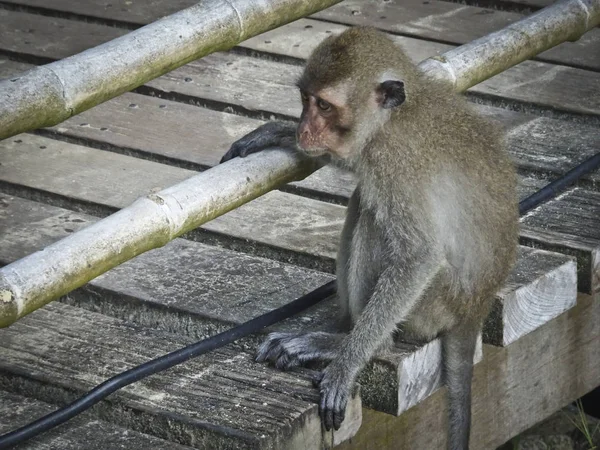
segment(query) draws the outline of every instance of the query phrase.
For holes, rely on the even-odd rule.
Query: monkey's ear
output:
[[[377,90],[379,100],[382,107],[386,109],[394,108],[400,106],[405,100],[406,96],[403,82],[398,80],[387,80],[380,84]]]

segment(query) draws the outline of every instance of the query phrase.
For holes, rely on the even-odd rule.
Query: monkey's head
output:
[[[315,156],[328,153],[342,159],[348,159],[363,149],[372,136],[388,122],[393,112],[401,108],[407,99],[407,92],[412,92],[410,85],[418,83],[417,70],[400,49],[384,34],[372,28],[354,27],[337,36],[332,36],[323,41],[313,52],[297,85],[300,90],[303,107],[300,123],[297,130],[297,145],[308,154]]]

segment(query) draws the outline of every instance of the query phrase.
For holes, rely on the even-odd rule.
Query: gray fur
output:
[[[335,112],[344,119],[344,134],[326,142],[339,142],[339,148],[330,148],[333,159],[356,173],[359,184],[350,201],[337,261],[338,291],[342,321],[353,326],[344,336],[321,333],[270,336],[259,350],[258,360],[267,360],[282,368],[293,367],[313,359],[331,360],[317,380],[321,395],[320,410],[325,429],[338,428],[343,420],[345,407],[357,374],[378,351],[389,343],[398,326],[406,338],[419,340],[442,336],[445,377],[449,392],[449,450],[468,449],[472,363],[476,340],[495,294],[505,279],[515,259],[518,236],[518,217],[515,173],[503,147],[502,136],[496,126],[476,114],[464,99],[454,94],[450,88],[424,76],[388,37],[372,29],[356,27],[323,42],[311,56],[301,82],[305,91],[317,97],[319,89],[338,84],[346,86],[347,108]],[[391,73],[402,80],[406,91],[406,100],[395,108],[375,108],[374,87]],[[227,154],[232,157],[262,150],[259,146],[246,142]],[[266,141],[275,134],[264,133]],[[288,128],[287,143],[293,131]]]

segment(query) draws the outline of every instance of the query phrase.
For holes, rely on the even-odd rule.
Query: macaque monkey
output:
[[[257,361],[269,361],[280,369],[289,369],[315,359],[330,362],[314,382],[320,389],[320,413],[325,429],[339,429],[356,376],[373,356],[392,343],[395,333],[418,340],[442,339],[445,382],[449,393],[449,450],[469,449],[472,365],[477,338],[494,296],[505,280],[515,260],[518,238],[518,214],[515,171],[504,150],[500,129],[473,111],[464,98],[455,94],[449,86],[425,76],[386,35],[372,28],[356,27],[325,40],[313,51],[298,82],[303,108],[299,125],[270,122],[234,143],[222,161],[277,146],[292,147],[310,156],[330,155],[333,162],[353,171],[359,181],[348,205],[337,261],[338,298],[343,322],[349,325],[348,333],[272,333],[258,349]]]

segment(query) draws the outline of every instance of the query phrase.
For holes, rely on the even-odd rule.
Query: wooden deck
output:
[[[0,264],[10,263],[118,210],[141,196],[173,184],[216,164],[231,142],[270,118],[297,118],[301,107],[293,84],[303,61],[322,38],[352,25],[371,24],[391,33],[416,62],[497,30],[552,2],[548,0],[490,0],[490,9],[439,0],[347,0],[340,5],[242,43],[230,52],[210,55],[53,127],[0,141]],[[332,279],[335,255],[346,203],[355,183],[351,175],[326,167],[305,179],[259,198],[160,248],[120,266],[0,332],[0,433],[22,425],[72,399],[116,373],[271,310]],[[252,362],[251,355],[261,336],[255,336],[123,389],[75,420],[27,444],[24,448],[186,448],[315,449],[337,445],[349,449],[442,449],[445,441],[445,392],[440,386],[440,345],[435,341],[421,345],[405,344],[372,363],[361,376],[361,391],[353,399],[344,427],[337,433],[325,433],[320,426],[309,369],[285,373]],[[600,171],[584,177],[576,186],[522,218],[520,259],[485,325],[483,351],[475,359],[472,449],[492,449],[600,384]],[[576,43],[565,43],[472,88],[466,93],[482,112],[497,119],[506,126],[510,153],[518,167],[522,198],[600,150],[600,28],[595,28]],[[115,1],[111,0],[0,0],[0,79],[37,65],[65,58],[193,4],[196,0]],[[282,329],[323,329],[336,315],[331,300],[275,327]]]

